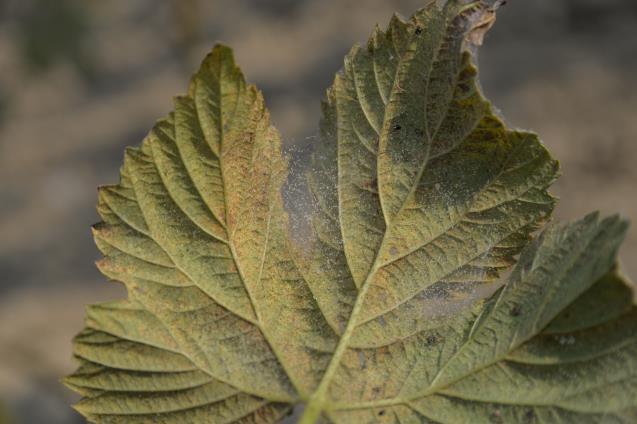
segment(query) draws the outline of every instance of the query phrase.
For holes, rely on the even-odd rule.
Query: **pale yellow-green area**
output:
[[[328,94],[308,181],[315,203],[308,251],[291,246],[281,192],[288,172],[278,133],[271,127],[261,93],[246,83],[228,47],[218,46],[204,59],[185,96],[175,98],[174,112],[157,123],[140,147],[127,150],[119,184],[100,188],[98,209],[103,221],[94,227],[95,241],[105,257],[97,263],[104,275],[127,285],[129,299],[89,307],[85,330],[75,338],[74,351],[81,367],[64,381],[84,397],[76,407],[91,422],[112,423],[276,423],[303,406],[302,423],[634,422],[637,418],[637,312],[630,287],[614,266],[627,224],[616,217],[601,219],[594,214],[567,226],[551,225],[532,241],[532,234],[548,221],[556,200],[546,192],[557,176],[558,166],[534,134],[508,129],[479,90],[472,51],[495,16],[486,1],[432,2],[407,22],[394,17],[385,31],[376,28],[367,46],[352,49]]]

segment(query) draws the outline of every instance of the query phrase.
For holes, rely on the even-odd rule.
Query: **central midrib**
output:
[[[386,233],[385,233],[372,267],[361,287],[360,291],[351,313],[346,329],[341,337],[327,369],[319,385],[307,404],[303,415],[299,421],[299,424],[310,424],[315,423],[322,411],[324,406],[326,393],[333,376],[341,362],[342,356],[349,345],[349,341],[354,330],[357,326],[357,318],[358,314],[362,308],[367,290],[371,281],[380,267],[379,266],[379,254],[383,249]]]
[[[383,267],[382,263],[379,261],[390,229],[391,223],[387,223],[385,231],[381,242],[376,252],[373,264],[362,285],[351,313],[345,330],[338,343],[327,369],[316,390],[310,398],[307,404],[303,415],[299,421],[299,424],[310,424],[315,423],[322,411],[324,406],[326,393],[333,376],[341,362],[342,356],[349,345],[349,341],[358,323],[358,315],[363,306],[367,291],[372,280],[375,276],[378,270]],[[430,143],[427,144],[427,156],[418,174],[418,179],[422,176],[429,154],[429,149]],[[396,69],[394,84],[396,84],[397,76],[398,71],[403,63],[405,51]],[[430,74],[436,60],[438,50],[436,50],[436,56],[432,59],[428,74]],[[382,197],[378,197],[386,220],[387,215],[382,205]],[[383,128],[388,123],[386,114],[383,120]],[[396,86],[392,87],[392,94],[394,94]],[[416,184],[416,182],[410,189],[410,194]],[[401,212],[404,206],[404,201],[400,208]],[[413,41],[413,34],[410,40]]]

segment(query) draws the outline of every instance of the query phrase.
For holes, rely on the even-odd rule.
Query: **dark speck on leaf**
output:
[[[432,345],[436,344],[438,340],[436,336],[437,335],[431,335],[427,336],[426,340],[427,344],[431,346]]]
[[[516,317],[521,315],[522,311],[522,309],[520,305],[516,305],[511,309],[510,314],[511,316]]]
[[[392,127],[393,131],[399,131],[402,127],[398,124],[396,124]]]
[[[383,409],[379,411],[378,414],[380,416],[384,416],[385,414],[385,410]]]
[[[415,34],[418,35],[420,35],[422,32],[422,28],[419,26],[417,26],[415,30]]]
[[[528,409],[530,410],[527,410],[524,416],[525,419],[527,423],[530,423],[534,421],[535,417],[535,413],[533,409]]]

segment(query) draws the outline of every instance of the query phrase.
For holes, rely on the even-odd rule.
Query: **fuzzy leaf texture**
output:
[[[628,423],[637,421],[637,312],[630,283],[616,267],[616,254],[628,226],[624,220],[592,214],[570,225],[547,224],[556,200],[546,191],[557,177],[558,165],[534,134],[508,129],[480,92],[473,53],[495,19],[495,6],[484,1],[431,2],[406,22],[395,16],[386,30],[376,29],[366,47],[353,47],[327,95],[320,132],[307,181],[315,201],[309,246],[292,246],[281,192],[288,173],[278,133],[271,127],[260,91],[245,82],[229,48],[217,45],[194,75],[186,95],[175,99],[174,112],[154,126],[140,147],[127,149],[119,185],[100,187],[98,210],[103,221],[94,227],[95,240],[104,257],[97,264],[104,275],[127,286],[129,299],[89,306],[85,329],[74,340],[74,354],[81,366],[64,382],[83,396],[76,408],[92,423],[275,423],[286,420],[296,406],[304,412],[295,414],[301,423]]]

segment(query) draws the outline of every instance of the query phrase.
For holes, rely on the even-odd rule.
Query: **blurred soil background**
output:
[[[124,296],[124,290],[99,275],[92,262],[99,257],[88,228],[98,220],[95,210],[97,185],[116,182],[125,146],[138,144],[154,122],[170,110],[172,95],[184,92],[189,76],[217,39],[231,45],[248,79],[263,89],[276,126],[280,129],[293,158],[303,161],[317,132],[319,102],[353,43],[365,42],[375,23],[385,26],[394,10],[409,17],[425,0],[112,0],[108,1],[36,0],[0,0],[0,404],[0,419],[18,423],[74,423],[83,421],[68,407],[76,398],[57,381],[73,369],[70,340],[81,328],[85,304]],[[512,0],[500,11],[497,24],[488,35],[480,59],[483,88],[512,125],[537,131],[563,165],[563,175],[553,191],[562,198],[557,214],[558,219],[574,219],[594,209],[621,213],[637,222],[637,2],[633,0]],[[632,229],[621,255],[629,274],[637,278],[637,224]],[[302,205],[303,197],[299,190],[296,205]]]

